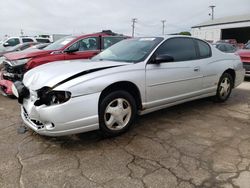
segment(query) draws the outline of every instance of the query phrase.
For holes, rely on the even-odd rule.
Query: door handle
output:
[[[195,67],[194,70],[196,72],[200,71],[200,67]]]

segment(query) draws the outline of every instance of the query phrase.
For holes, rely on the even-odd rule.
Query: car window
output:
[[[194,39],[197,43],[199,51],[199,54],[200,58],[207,58],[211,56],[211,49],[209,45],[203,41],[195,39]]]
[[[116,37],[111,36],[107,37],[103,37],[103,49],[106,49],[116,43],[121,41],[122,40],[126,38],[122,37]]]
[[[22,38],[23,43],[29,42],[33,42],[33,39],[29,38]]]
[[[112,61],[120,61],[124,62],[133,63],[144,61],[152,51],[163,39],[162,37],[143,37],[141,38],[133,38],[125,40],[123,40],[120,42],[113,45],[99,54],[92,58],[92,60],[96,61],[97,60],[101,61],[105,60]]]
[[[74,36],[67,36],[69,37],[65,37],[58,40],[53,43],[49,44],[48,46],[43,49],[45,50],[58,50],[62,48],[69,43],[76,39],[76,37]]]
[[[231,45],[228,44],[226,45],[225,46],[227,52],[232,52],[236,51],[235,47]]]
[[[9,44],[9,46],[17,46],[15,45],[20,44],[20,42],[18,38],[12,38],[8,40],[5,42]]]
[[[173,57],[174,58],[174,62],[192,60],[197,59],[197,56],[195,46],[193,39],[189,38],[172,38],[167,40],[156,50],[156,54],[159,55],[169,55]]]
[[[225,52],[226,52],[226,48],[224,44],[221,44],[217,45],[217,47],[220,51]]]
[[[75,48],[77,47],[78,49],[78,51],[82,51],[97,50],[99,49],[99,44],[98,39],[99,41],[98,37],[88,37],[90,38],[85,38],[78,41],[71,45],[68,49]]]
[[[40,43],[50,43],[50,40],[48,39],[43,39],[39,38],[39,40],[37,37],[36,41]]]

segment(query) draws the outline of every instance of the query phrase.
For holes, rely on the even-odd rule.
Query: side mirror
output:
[[[11,45],[7,42],[2,45],[5,47],[9,47]]]
[[[63,51],[66,53],[73,53],[79,51],[79,49],[78,45],[74,45],[70,47]]]
[[[174,60],[175,59],[171,56],[166,54],[162,55],[156,55],[156,56],[153,61],[153,63],[158,64],[162,63],[173,62]]]

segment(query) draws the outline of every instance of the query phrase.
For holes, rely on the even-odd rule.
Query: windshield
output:
[[[65,37],[61,39],[60,39],[44,48],[44,50],[56,50],[60,49],[65,46],[65,45],[69,43],[77,37],[71,36],[67,36],[69,37]]]
[[[106,60],[114,61],[135,62],[139,62],[145,60],[146,58],[150,53],[163,39],[164,38],[158,37],[156,38],[140,38],[128,39],[121,41],[100,53],[100,54],[92,58],[92,60]]]
[[[244,48],[249,49],[250,49],[250,44],[249,44]]]

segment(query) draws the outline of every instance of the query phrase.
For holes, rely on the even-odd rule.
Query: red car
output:
[[[26,52],[10,53],[4,55],[5,59],[3,61],[3,68],[0,73],[0,90],[2,94],[8,96],[12,96],[12,89],[11,89],[13,82],[18,80],[22,80],[24,73],[29,70],[37,66],[47,63],[62,60],[83,59],[87,59],[91,58],[96,55],[102,50],[107,48],[112,45],[124,39],[128,38],[127,36],[116,34],[108,30],[109,31],[103,31],[99,33],[85,35],[79,36],[68,36],[57,41],[49,45],[42,50],[38,50],[30,52]]]
[[[250,77],[250,44],[246,45],[246,46],[244,50],[240,50],[236,53],[240,56],[242,63],[243,61],[243,67],[245,68],[246,72],[245,76],[248,77]]]

